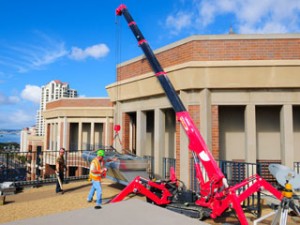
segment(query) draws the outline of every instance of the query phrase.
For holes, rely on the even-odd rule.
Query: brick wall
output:
[[[200,105],[189,105],[188,108],[189,113],[193,121],[194,121],[194,125],[200,130]],[[188,164],[188,168],[192,168],[193,165],[191,165],[192,160],[189,160]],[[189,151],[189,159],[193,158],[192,153],[193,152]],[[192,178],[192,174],[189,174],[189,179],[193,179]],[[189,183],[191,183],[191,180],[189,180],[188,184]],[[190,173],[193,171],[189,170]]]
[[[162,52],[156,54],[156,56],[163,68],[191,61],[214,61],[237,60],[285,60],[300,59],[300,39],[282,39],[269,39],[229,39],[207,40],[193,40]],[[147,61],[145,58],[131,63],[118,68],[118,81],[123,80],[143,74],[152,71]]]
[[[123,135],[122,136],[123,150],[128,150],[129,148],[129,133],[130,129],[129,131],[130,121],[130,117],[127,113],[123,113],[122,116]]]
[[[212,120],[212,154],[213,156],[217,161],[220,157],[219,138],[219,108],[217,105],[213,105],[211,108]]]

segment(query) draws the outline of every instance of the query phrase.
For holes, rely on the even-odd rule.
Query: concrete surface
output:
[[[40,217],[21,220],[2,224],[3,225],[57,225],[61,224],[66,225],[81,225],[94,224],[117,225],[151,225],[155,224],[164,225],[174,225],[178,224],[183,225],[187,224],[192,225],[207,225],[207,223],[182,215],[160,207],[155,206],[138,199],[129,199],[129,200],[103,205],[102,209],[94,209],[94,204],[91,204],[91,207],[83,209],[76,210],[54,214]]]

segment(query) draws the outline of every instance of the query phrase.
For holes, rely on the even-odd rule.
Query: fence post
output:
[[[261,193],[259,190],[257,193],[257,217],[261,217],[262,212],[261,205]],[[261,175],[261,163],[258,162],[256,165],[257,165],[257,173],[260,177]]]

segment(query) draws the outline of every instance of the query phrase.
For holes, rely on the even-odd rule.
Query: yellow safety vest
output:
[[[93,173],[90,169],[89,177],[91,177],[89,178],[95,181],[101,181],[101,174],[97,174]],[[94,164],[96,168],[97,171],[100,171],[101,170],[101,166],[99,161],[97,161],[99,160],[95,158],[91,163],[92,164]]]

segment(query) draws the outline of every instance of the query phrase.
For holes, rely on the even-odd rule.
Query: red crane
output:
[[[282,194],[265,180],[258,175],[254,175],[234,186],[228,186],[227,181],[225,177],[212,155],[199,131],[175,90],[166,73],[162,68],[149,45],[133,19],[125,5],[121,4],[116,10],[116,14],[119,16],[123,15],[144,53],[155,75],[159,81],[175,112],[177,120],[181,123],[189,139],[189,148],[192,152],[194,158],[194,162],[197,180],[199,184],[199,193],[194,193],[190,191],[180,188],[180,183],[176,178],[174,170],[171,171],[171,178],[167,181],[161,181],[155,182],[141,177],[137,177],[114,198],[110,202],[117,202],[123,200],[129,193],[139,193],[146,196],[147,200],[159,205],[184,214],[202,219],[204,217],[216,218],[229,208],[234,209],[242,225],[248,224],[241,205],[242,202],[254,193],[259,191],[264,188],[270,192],[278,199],[282,200]],[[201,170],[200,163],[202,164],[209,181],[205,181]]]

